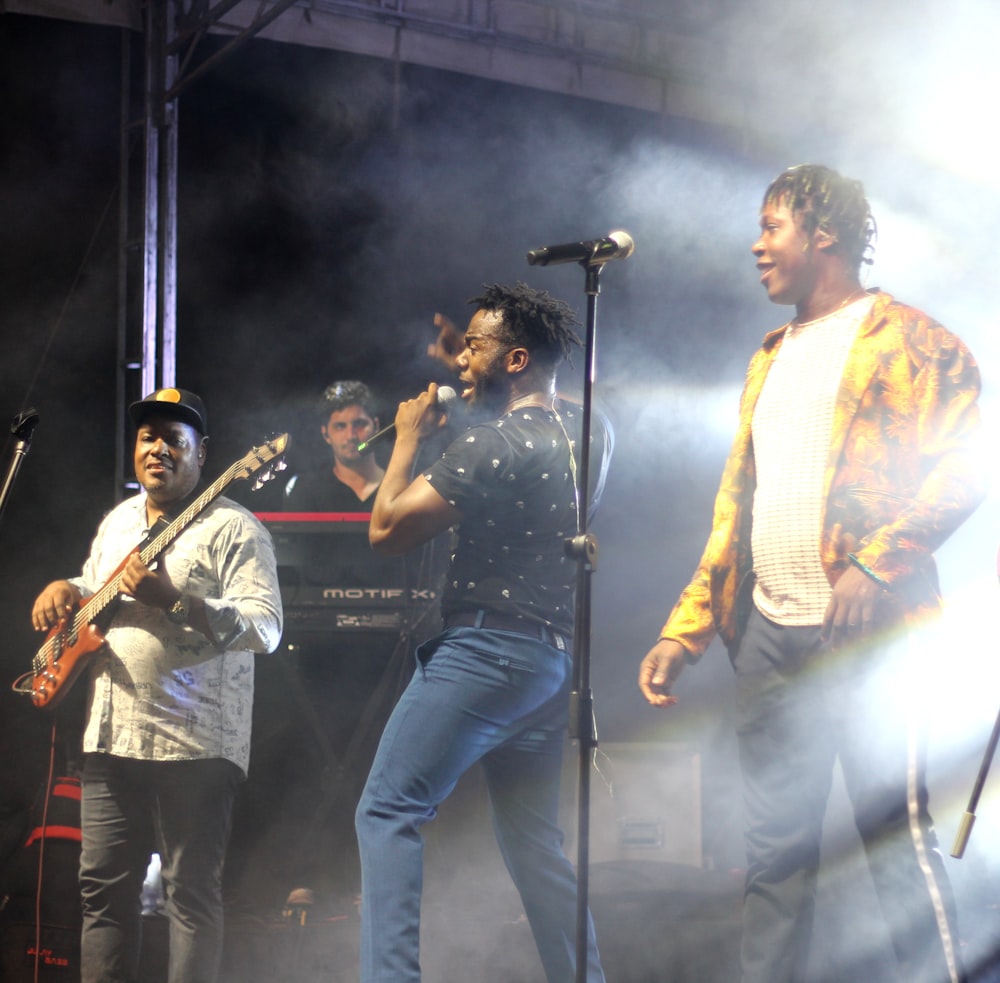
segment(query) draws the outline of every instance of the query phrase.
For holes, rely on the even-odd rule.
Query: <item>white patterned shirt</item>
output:
[[[272,652],[281,640],[282,612],[273,545],[269,533],[247,509],[222,496],[208,506],[160,557],[173,584],[182,592],[204,598],[207,617],[218,645],[190,626],[173,624],[162,610],[122,596],[106,634],[107,645],[91,666],[83,751],[104,752],[132,759],[167,761],[213,758],[228,758],[246,773],[249,762],[254,680],[253,652]],[[121,563],[147,536],[146,497],[144,491],[114,508],[100,524],[81,577],[70,580],[86,597],[95,593],[113,577]]]
[[[753,413],[752,435],[757,481],[753,507],[752,546],[755,577],[754,602],[764,615],[777,624],[794,626],[821,625],[832,592],[820,558],[820,539],[823,517],[823,486],[830,446],[835,405],[846,359],[860,324],[874,300],[868,295],[833,313],[801,325],[791,323],[770,368]]]

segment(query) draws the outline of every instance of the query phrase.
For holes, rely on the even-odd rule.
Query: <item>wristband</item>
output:
[[[858,558],[855,554],[850,553],[846,555],[851,562],[855,566],[870,579],[878,585],[884,590],[888,591],[890,588],[890,584]]]

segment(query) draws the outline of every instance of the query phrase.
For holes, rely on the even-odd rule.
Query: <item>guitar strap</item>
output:
[[[200,497],[205,490],[206,486],[204,479],[199,479],[194,489],[182,499],[173,503],[167,512],[159,517],[151,528],[149,533],[141,548],[146,545],[169,525],[174,519],[182,514],[193,502]]]

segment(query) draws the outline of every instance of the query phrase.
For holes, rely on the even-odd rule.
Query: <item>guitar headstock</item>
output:
[[[283,456],[290,442],[290,434],[272,435],[262,444],[251,449],[239,463],[236,477],[247,478],[256,475],[253,485],[255,490],[274,477],[275,473],[284,470],[287,466]]]

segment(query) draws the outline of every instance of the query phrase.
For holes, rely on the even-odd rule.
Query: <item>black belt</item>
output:
[[[536,638],[563,651],[569,651],[568,637],[543,624],[509,615],[484,610],[454,612],[445,618],[445,628],[458,627],[472,627],[513,632]]]

